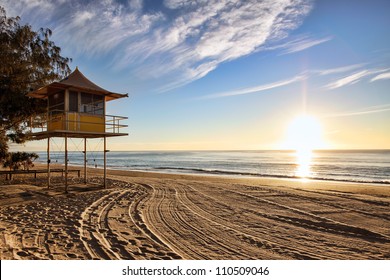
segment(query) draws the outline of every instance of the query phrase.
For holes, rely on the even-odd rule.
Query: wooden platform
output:
[[[49,138],[54,137],[60,137],[79,138],[96,138],[111,137],[124,136],[128,136],[128,133],[121,133],[99,132],[89,132],[79,131],[59,130],[53,130],[55,131],[50,131],[34,132],[29,135],[35,140],[40,140]]]

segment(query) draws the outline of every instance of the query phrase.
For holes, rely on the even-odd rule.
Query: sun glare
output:
[[[287,135],[287,145],[290,149],[299,150],[311,150],[320,148],[323,144],[322,138],[321,127],[318,121],[314,117],[307,115],[302,115],[295,118],[291,123],[288,128]]]
[[[313,117],[308,115],[302,115],[295,118],[288,127],[287,134],[286,148],[296,150],[296,161],[297,165],[296,176],[303,178],[308,178],[311,174],[311,165],[313,154],[313,149],[317,149],[323,147],[322,135],[320,123]]]
[[[295,174],[297,176],[302,178],[306,178],[310,176],[311,174],[311,167],[312,157],[313,153],[312,150],[307,149],[305,150],[296,150],[296,155],[295,153],[296,158],[297,168]]]

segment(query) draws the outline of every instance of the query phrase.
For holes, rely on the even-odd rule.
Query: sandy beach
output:
[[[54,178],[52,189],[45,188],[45,175],[39,175],[37,179],[18,176],[10,182],[0,178],[0,259],[165,259],[353,259],[390,259],[390,189],[388,185],[377,185],[314,181],[288,180],[265,178],[232,178],[226,177],[166,174],[109,170],[108,189],[103,189],[93,183],[101,183],[101,170],[94,169],[89,172],[89,185],[82,184],[82,180],[70,173],[71,183],[70,192],[65,194],[59,177]]]

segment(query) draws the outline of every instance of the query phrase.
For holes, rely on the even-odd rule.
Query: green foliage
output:
[[[28,139],[27,126],[29,120],[37,115],[44,113],[46,109],[46,102],[41,100],[30,98],[26,96],[28,92],[52,82],[63,78],[71,72],[68,63],[72,60],[61,56],[61,49],[50,40],[51,30],[42,28],[35,32],[30,25],[20,25],[20,17],[7,17],[5,9],[0,6],[0,114],[0,161],[5,159],[8,149],[7,141],[12,141],[18,143],[22,143]]]
[[[9,168],[11,170],[16,170],[21,168],[21,167],[25,170],[29,170],[29,168],[34,166],[33,162],[39,157],[36,153],[16,152],[14,153],[9,153],[3,163],[3,167],[5,168]]]

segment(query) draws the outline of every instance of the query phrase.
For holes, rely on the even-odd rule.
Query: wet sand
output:
[[[102,170],[91,169],[89,183],[86,187],[79,178],[70,173],[71,184],[69,194],[64,194],[60,176],[53,179],[53,186],[49,191],[45,186],[45,177],[41,174],[38,179],[17,177],[10,183],[0,177],[0,259],[228,259],[390,259],[390,186],[316,181],[287,180],[267,178],[233,178],[213,176],[182,175],[120,171],[109,171],[108,189],[100,188]]]

